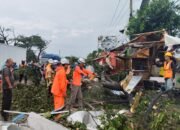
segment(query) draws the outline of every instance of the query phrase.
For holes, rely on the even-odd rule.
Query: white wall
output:
[[[22,60],[26,60],[26,49],[18,47],[5,45],[1,44],[0,45],[0,70],[2,67],[5,63],[5,62],[8,58],[12,58],[17,64],[18,65],[20,64]]]

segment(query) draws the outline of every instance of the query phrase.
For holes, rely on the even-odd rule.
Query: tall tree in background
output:
[[[28,37],[21,35],[16,38],[17,43],[14,45],[19,47],[26,48],[27,49],[26,56],[26,58],[27,62],[34,61],[38,60],[37,59],[35,54],[33,50],[32,49],[33,45],[31,37]]]
[[[33,45],[33,47],[37,48],[38,51],[37,58],[39,60],[41,53],[46,49],[48,44],[49,44],[49,42],[45,40],[40,36],[36,35],[35,35],[31,36],[31,37]]]
[[[20,37],[19,35],[16,39],[17,43],[14,45],[17,46],[22,47],[27,49],[27,60],[28,62],[34,60],[39,60],[41,53],[46,49],[49,42],[43,39],[39,36],[37,35],[33,35],[28,37],[20,35]],[[34,49],[35,49],[38,51],[37,58],[33,50]]]
[[[31,37],[27,37],[22,35],[19,35],[16,39],[18,42],[14,45],[19,47],[26,48],[28,50],[32,50],[30,49],[34,46],[33,45]]]
[[[78,61],[78,57],[72,56],[68,56],[64,58],[67,58],[69,60],[70,64],[73,64],[77,62]]]
[[[180,29],[180,6],[175,1],[171,0],[152,0],[149,4],[137,12],[136,16],[132,17],[130,20],[127,30],[127,34],[130,35],[138,33],[153,31],[164,29],[170,34],[172,35],[176,35],[179,33]]]
[[[0,44],[13,45],[15,45],[13,44],[17,42],[13,39],[15,39],[15,33],[14,29],[10,28],[6,28],[2,26],[0,26]]]

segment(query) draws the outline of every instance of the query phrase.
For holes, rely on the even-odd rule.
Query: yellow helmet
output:
[[[165,56],[172,57],[173,56],[171,52],[167,52],[166,51]]]

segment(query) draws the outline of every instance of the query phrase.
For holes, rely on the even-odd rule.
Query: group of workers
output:
[[[52,66],[54,62],[50,59],[47,64],[45,70],[45,77],[49,90],[49,94],[53,95],[54,101],[54,111],[58,111],[63,109],[66,105],[65,104],[65,100],[67,96],[67,86],[70,85],[71,87],[71,94],[69,102],[67,103],[69,107],[68,109],[72,109],[75,105],[77,108],[76,99],[78,102],[78,106],[79,108],[83,108],[83,98],[81,89],[83,76],[88,77],[91,79],[95,75],[92,71],[85,69],[85,61],[83,58],[79,58],[78,63],[74,68],[72,71],[73,71],[72,81],[68,81],[67,77],[70,73],[71,72],[69,59],[63,58],[62,57],[61,61],[56,63],[56,65],[55,70]],[[9,115],[3,111],[6,110],[10,110],[11,106],[12,98],[12,89],[14,86],[14,80],[15,82],[14,76],[13,65],[14,63],[12,59],[10,58],[11,59],[7,59],[6,63],[3,69],[2,70],[2,89],[3,93],[2,100],[2,107],[1,114],[4,120],[4,121],[8,121],[8,119]],[[25,79],[25,83],[27,83],[27,79],[26,74],[24,70],[26,67],[26,65],[24,61],[23,60],[21,66],[20,64],[20,68],[24,71],[20,72],[20,77],[19,82],[21,82],[23,78]]]
[[[50,93],[53,95],[54,99],[54,111],[58,111],[63,109],[66,105],[64,104],[68,104],[68,109],[70,109],[74,107],[75,105],[77,108],[76,99],[78,103],[78,107],[82,109],[83,107],[83,97],[81,88],[82,84],[82,80],[83,76],[85,77],[89,77],[91,80],[94,75],[95,75],[92,71],[85,69],[85,61],[83,58],[79,58],[78,60],[78,64],[74,67],[72,71],[73,71],[72,80],[68,82],[67,75],[69,75],[71,71],[69,59],[63,58],[60,62],[56,64],[56,67],[54,72],[52,68],[53,60],[49,60],[45,70],[45,77],[47,84],[47,86],[49,90],[49,95]],[[65,101],[65,100],[67,96],[67,86],[70,85],[71,87],[71,94],[69,102]]]
[[[68,59],[62,57],[61,61],[56,63],[56,66],[54,70],[52,66],[54,61],[50,59],[47,64],[45,68],[45,78],[49,92],[49,96],[53,94],[54,102],[54,111],[58,111],[61,110],[67,106],[69,110],[70,109],[77,106],[82,109],[83,107],[83,97],[81,88],[82,84],[82,81],[83,77],[87,77],[91,79],[95,76],[95,73],[89,70],[85,69],[85,61],[82,57],[78,59],[78,64],[71,70],[70,63]],[[8,115],[3,111],[6,110],[10,110],[12,98],[12,89],[14,85],[13,67],[13,63],[14,63],[12,59],[7,59],[6,64],[2,71],[2,87],[3,91],[2,104],[2,109],[1,114],[5,121],[9,120],[8,119]],[[165,81],[165,90],[172,90],[173,86],[173,81],[175,77],[176,68],[176,64],[174,60],[173,59],[173,54],[170,52],[166,52],[164,57],[165,61],[161,62],[160,60],[156,59],[156,63],[163,67],[163,74]],[[67,85],[71,86],[71,93],[69,101],[70,102],[66,101],[67,93]],[[25,78],[25,82],[27,82],[27,78],[26,78],[24,73],[20,73],[20,81],[19,79],[20,83],[23,77]],[[73,72],[72,75],[72,80],[68,80],[67,76],[71,73],[69,72]],[[20,68],[25,68],[26,66],[24,62],[23,61],[21,66],[20,64]]]
[[[56,72],[53,78],[50,76],[48,76],[49,74],[49,70],[48,72],[49,67],[47,66],[47,77],[46,75],[48,86],[50,91],[53,95],[54,99],[54,110],[57,111],[62,109],[65,105],[66,93],[68,84],[71,84],[71,94],[69,104],[71,109],[75,104],[77,98],[78,103],[78,107],[83,108],[82,93],[81,88],[82,82],[82,78],[83,76],[87,76],[91,77],[95,74],[94,73],[84,68],[85,62],[86,61],[82,58],[79,58],[78,63],[78,65],[74,68],[73,73],[72,80],[71,82],[67,80],[67,76],[70,72],[70,64],[68,60],[64,58],[63,58],[56,68]],[[173,86],[173,82],[175,78],[176,66],[176,64],[174,60],[172,52],[165,52],[164,59],[165,59],[164,62],[156,61],[163,66],[163,74],[165,81],[165,90],[172,90]],[[53,62],[49,61],[49,65],[50,64]]]

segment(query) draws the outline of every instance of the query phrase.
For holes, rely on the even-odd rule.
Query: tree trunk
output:
[[[39,52],[37,58],[38,62],[40,60],[40,56],[42,52],[42,50],[39,50]]]

